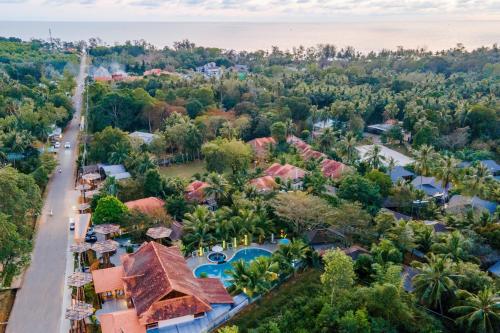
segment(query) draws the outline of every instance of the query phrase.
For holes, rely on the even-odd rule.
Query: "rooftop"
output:
[[[165,202],[159,198],[153,197],[147,197],[149,198],[144,198],[136,200],[125,202],[125,204],[129,210],[137,210],[145,214],[153,214],[158,211],[163,211],[164,209]]]
[[[279,178],[282,180],[297,180],[303,178],[305,175],[305,171],[299,168],[289,164],[282,165],[278,163],[273,163],[264,173],[268,176]]]
[[[254,187],[259,191],[265,192],[274,190],[275,189],[279,187],[275,180],[272,176],[263,176],[250,180],[250,185]]]

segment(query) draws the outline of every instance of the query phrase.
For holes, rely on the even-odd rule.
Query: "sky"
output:
[[[0,0],[0,20],[7,21],[135,21],[239,21],[271,22],[278,21],[294,22],[343,21],[373,19],[439,19],[448,20],[452,19],[500,20],[500,0]]]

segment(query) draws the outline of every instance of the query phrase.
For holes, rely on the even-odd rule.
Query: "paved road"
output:
[[[69,234],[68,221],[69,217],[74,215],[73,207],[76,203],[78,195],[74,188],[74,181],[76,153],[76,141],[79,129],[79,123],[86,68],[85,65],[86,61],[85,56],[81,58],[80,71],[77,81],[77,86],[73,100],[76,112],[74,117],[63,135],[63,143],[67,141],[71,143],[71,149],[64,149],[62,143],[58,158],[62,172],[54,174],[48,186],[42,214],[38,222],[38,228],[35,241],[31,264],[27,271],[21,288],[18,292],[7,327],[7,333],[55,333],[60,331],[63,315],[63,297],[68,254]],[[52,208],[53,216],[48,215]]]

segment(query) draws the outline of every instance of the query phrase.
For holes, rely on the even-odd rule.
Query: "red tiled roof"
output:
[[[206,285],[193,276],[192,270],[188,267],[183,256],[177,247],[166,247],[155,242],[149,242],[140,247],[137,252],[122,256],[123,265],[125,273],[123,279],[126,293],[132,299],[139,318],[139,322],[143,324],[178,317],[178,315],[171,316],[169,310],[184,315],[205,312],[211,310],[210,303],[227,303],[229,296],[219,280],[212,282],[220,285],[215,294],[211,288],[207,288],[207,295],[204,289]],[[183,296],[191,296],[186,298]]]
[[[262,155],[266,153],[270,145],[273,145],[277,143],[273,137],[261,137],[263,138],[258,138],[248,141],[248,143],[253,149],[256,153],[258,155]]]
[[[271,191],[279,187],[275,180],[272,176],[263,176],[250,180],[250,185],[253,186],[258,190],[263,191]]]
[[[231,304],[234,302],[232,298],[228,293],[218,278],[200,278],[196,280],[200,286],[205,298],[209,303],[214,304]]]
[[[125,205],[131,210],[135,209],[140,211],[143,213],[147,214],[151,214],[159,210],[163,210],[165,203],[164,201],[158,198],[154,197],[147,197],[149,198],[145,198],[127,202],[125,202]]]
[[[116,266],[116,267],[94,270],[91,272],[92,274],[95,292],[99,293],[118,290],[124,290],[124,285],[122,279],[124,273],[123,266]]]
[[[204,189],[210,185],[208,183],[197,180],[187,186],[185,192],[185,196],[187,200],[195,200],[200,202],[204,200],[205,196]]]
[[[348,167],[344,164],[340,162],[329,159],[324,159],[326,160],[321,161],[321,168],[322,172],[325,177],[336,178],[337,178],[341,177],[344,172],[348,170]]]
[[[273,163],[264,173],[268,176],[277,177],[283,180],[289,180],[287,179],[295,180],[303,178],[305,175],[305,171],[299,168],[289,164],[282,165],[278,163]]]
[[[146,331],[145,326],[140,324],[136,313],[134,309],[126,310],[108,313],[103,314],[98,316],[99,321],[101,326],[102,333],[145,333]]]

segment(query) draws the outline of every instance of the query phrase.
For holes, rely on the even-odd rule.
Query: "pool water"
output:
[[[256,258],[261,256],[270,257],[272,253],[267,250],[255,248],[248,248],[246,249],[242,249],[237,251],[231,259],[226,262],[222,264],[206,264],[198,266],[194,271],[194,275],[199,278],[204,272],[206,277],[213,278],[219,278],[223,283],[225,287],[231,286],[231,277],[224,272],[227,270],[232,270],[232,263],[233,263],[239,260],[243,260],[248,263]]]

